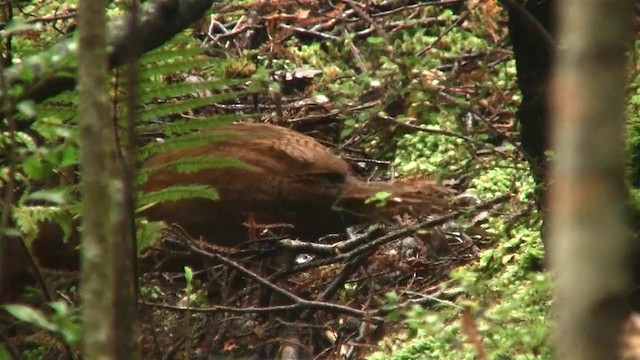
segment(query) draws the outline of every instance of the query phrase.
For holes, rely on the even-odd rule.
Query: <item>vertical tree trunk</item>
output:
[[[82,241],[81,276],[82,318],[84,332],[83,359],[118,359],[114,343],[115,332],[113,287],[115,275],[112,270],[114,261],[111,244],[117,210],[113,205],[112,199],[120,189],[112,178],[114,158],[113,144],[108,93],[108,69],[106,49],[106,0],[79,0],[78,7],[79,46],[78,86],[79,96],[79,132],[82,196]]]
[[[517,82],[522,95],[522,100],[517,112],[517,116],[520,126],[520,139],[532,172],[537,185],[536,194],[538,207],[542,214],[544,220],[542,232],[542,239],[547,251],[547,212],[546,197],[548,170],[548,162],[545,154],[549,149],[549,124],[548,87],[553,62],[557,46],[555,42],[556,33],[555,18],[558,1],[554,0],[519,1],[515,0],[501,0],[509,12],[509,34],[512,44],[517,70]]]
[[[559,359],[616,359],[620,326],[627,311],[626,304],[630,281],[629,267],[630,233],[625,222],[626,196],[624,178],[624,143],[623,139],[626,78],[626,47],[632,34],[633,0],[605,1],[601,0],[583,1],[568,0],[559,2],[561,15],[559,23],[560,47],[552,100],[553,110],[553,131],[552,144],[555,152],[556,166],[548,199],[550,208],[550,254],[551,264],[557,275],[558,296],[555,310],[558,316],[557,347]]]
[[[122,190],[117,198],[120,218],[113,220],[120,224],[116,228],[113,244],[114,261],[113,266],[113,272],[121,275],[118,282],[114,284],[116,326],[118,330],[115,341],[118,352],[117,359],[140,359],[140,350],[138,344],[138,315],[137,250],[135,216],[135,182],[137,165],[137,140],[136,125],[138,117],[138,59],[142,51],[142,45],[139,25],[139,5],[136,0],[130,2],[127,32],[129,33],[129,51],[131,62],[125,67],[126,81],[126,112],[124,124],[122,128],[120,139],[119,177],[122,182]]]

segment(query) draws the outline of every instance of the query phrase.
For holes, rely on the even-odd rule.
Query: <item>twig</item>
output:
[[[288,30],[298,33],[314,37],[321,39],[333,41],[340,41],[340,38],[336,36],[327,34],[312,30],[305,29],[300,27],[293,26],[285,24],[279,24],[279,27]]]
[[[325,301],[332,297],[344,284],[349,278],[353,274],[369,259],[373,252],[369,252],[361,255],[355,258],[346,265],[342,270],[317,297],[316,300],[321,301]]]
[[[221,255],[209,252],[201,249],[196,246],[189,244],[188,246],[191,251],[220,262],[235,269],[246,276],[252,279],[261,285],[294,302],[294,304],[290,305],[263,307],[239,308],[224,306],[211,306],[207,308],[193,308],[154,304],[142,302],[142,305],[153,306],[161,306],[169,309],[201,312],[224,311],[240,313],[253,313],[276,312],[281,312],[305,309],[313,309],[329,311],[355,316],[363,319],[369,315],[365,312],[345,306],[316,301],[306,300],[288,291],[277,286],[248,269],[237,263]],[[179,244],[181,243],[170,240],[168,240]],[[382,321],[381,318],[376,320]]]
[[[343,249],[348,251],[330,258],[312,261],[298,265],[275,275],[282,276],[307,270],[309,269],[332,264],[354,258],[380,246],[411,234],[419,230],[442,225],[449,221],[467,213],[490,208],[496,205],[509,200],[513,196],[510,194],[505,194],[488,201],[442,216],[432,219],[391,232],[386,235],[368,242],[364,246],[358,247],[350,251]]]
[[[499,135],[502,140],[506,141],[510,144],[520,153],[527,158],[529,163],[533,163],[528,154],[518,143],[500,131],[484,117],[480,115],[476,109],[472,109],[471,113],[475,119],[479,120],[495,133]]]
[[[440,42],[445,35],[446,35],[463,22],[470,14],[470,10],[466,10],[447,28],[429,45],[417,52],[415,56],[423,56],[426,52],[430,50]]]
[[[48,15],[40,17],[35,17],[24,21],[28,24],[32,24],[40,22],[53,22],[70,18],[74,17],[78,14],[75,9],[62,13],[55,13],[51,15]],[[5,21],[0,23],[0,28],[4,28],[6,25]]]
[[[445,290],[440,290],[433,294],[429,295],[425,294],[420,294],[413,292],[414,296],[415,294],[421,297],[417,299],[411,299],[404,302],[400,304],[390,307],[382,308],[372,311],[375,315],[383,316],[392,312],[406,308],[412,305],[422,305],[422,306],[437,302],[438,303],[447,305],[454,308],[461,309],[461,307],[450,301],[444,300],[438,297],[442,295],[446,295]]]
[[[468,136],[452,132],[445,130],[428,128],[417,125],[402,122],[392,117],[385,115],[378,115],[383,119],[387,121],[391,122],[400,127],[417,131],[426,132],[441,135],[453,137],[457,138],[462,139],[470,143],[478,145],[504,157],[510,157],[509,155],[492,147],[486,147],[485,143],[472,138]]]
[[[366,319],[381,323],[385,319],[378,317],[371,317],[368,312],[355,309],[345,306],[323,302],[306,300],[298,298],[300,301],[290,305],[283,305],[264,307],[253,307],[241,308],[226,306],[215,305],[207,307],[195,308],[190,308],[179,306],[146,302],[140,302],[141,305],[177,311],[189,311],[197,313],[207,313],[223,311],[233,313],[263,313],[284,312],[304,310],[320,310],[353,316],[362,319]]]

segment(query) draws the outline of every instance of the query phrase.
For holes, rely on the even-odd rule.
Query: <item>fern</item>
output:
[[[35,151],[37,148],[37,144],[35,139],[30,135],[26,133],[22,132],[15,132],[15,139],[18,147],[25,149],[29,151]],[[0,151],[5,154],[5,147],[8,147],[10,144],[10,136],[9,132],[0,132]]]
[[[141,116],[143,121],[161,117],[186,112],[198,108],[211,105],[213,103],[233,99],[248,94],[246,91],[239,91],[237,92],[232,92],[224,94],[220,94],[204,98],[187,99],[183,101],[158,105],[146,110]]]
[[[137,211],[142,211],[160,202],[168,202],[191,198],[201,198],[215,201],[219,199],[218,191],[209,186],[203,185],[183,185],[181,186],[173,186],[157,191],[145,193],[138,198]]]
[[[167,168],[174,168],[177,172],[184,173],[193,173],[204,169],[217,168],[226,168],[230,167],[248,169],[252,169],[252,166],[234,157],[224,157],[212,155],[206,155],[200,156],[189,157],[170,162],[165,163],[161,165],[145,168],[140,171],[141,175],[146,176],[146,174]]]
[[[159,143],[150,143],[141,148],[139,154],[139,159],[145,159],[154,154],[179,150],[196,147],[202,145],[215,141],[225,140],[228,137],[216,135],[216,136],[205,137],[200,134],[192,134],[171,138]]]
[[[38,117],[43,120],[50,119],[54,120],[56,122],[68,122],[72,120],[75,122],[76,114],[76,104],[73,102],[62,104],[52,104],[48,103],[43,104],[38,107]]]
[[[189,72],[195,68],[200,68],[212,63],[210,58],[186,58],[174,62],[142,68],[140,72],[141,85],[144,85],[146,81],[143,79],[149,79],[155,81],[155,77],[162,76],[173,73]]]
[[[68,208],[57,206],[24,206],[13,206],[12,214],[15,225],[20,232],[24,234],[24,238],[29,245],[38,234],[38,222],[54,222],[60,226],[63,231],[65,240],[69,238],[73,231],[72,217]]]
[[[59,138],[67,138],[74,139],[74,143],[78,135],[78,131],[77,126],[68,123],[71,121],[69,121],[62,123],[58,122],[48,118],[38,122],[33,125],[32,128],[44,137],[57,143],[59,143],[61,139]],[[76,120],[75,118],[72,120]]]
[[[163,222],[153,221],[149,222],[145,221],[139,221],[136,228],[137,250],[137,254],[140,255],[141,251],[150,246],[154,244],[160,237],[162,228],[165,228],[165,224]]]
[[[45,104],[57,104],[55,103],[64,104],[76,104],[78,103],[78,99],[77,94],[75,91],[71,90],[69,91],[65,91],[52,97],[53,98],[49,98]]]
[[[140,65],[146,67],[150,67],[155,66],[159,63],[165,61],[169,59],[175,59],[176,52],[179,52],[180,56],[187,59],[202,55],[203,53],[203,49],[198,47],[183,49],[178,50],[170,48],[172,44],[168,43],[162,47],[145,55],[140,61]]]
[[[236,79],[222,82],[218,80],[212,81],[204,81],[192,83],[178,83],[160,86],[154,88],[148,89],[145,93],[141,94],[140,99],[143,102],[149,102],[156,99],[166,99],[170,97],[174,97],[186,95],[197,92],[204,91],[221,91],[230,86],[239,85],[247,81],[243,79],[239,80]],[[232,99],[236,97],[233,92],[226,94],[219,94],[216,96],[227,95]],[[213,95],[208,97],[209,98],[215,97]],[[221,101],[215,99],[212,101]]]
[[[151,136],[165,138],[160,142],[151,142],[141,146],[138,157],[141,161],[157,153],[184,149],[226,139],[235,135],[230,133],[213,135],[201,131],[225,125],[237,120],[250,117],[248,113],[230,114],[216,108],[211,109],[211,104],[234,102],[239,98],[261,91],[262,87],[252,77],[224,79],[224,71],[234,59],[214,59],[205,55],[197,41],[186,41],[187,35],[181,34],[161,48],[145,55],[140,62],[140,122],[136,130],[147,139]],[[39,171],[45,174],[59,174],[58,169],[68,165],[77,165],[77,159],[71,159],[66,155],[77,153],[77,143],[77,91],[66,91],[37,106],[37,119],[31,127],[36,132],[37,136],[18,133],[21,160],[28,159],[32,165],[40,160],[44,166],[54,167],[51,172]],[[22,167],[17,175],[23,193],[13,211],[13,217],[17,228],[32,239],[36,236],[38,222],[53,221],[59,224],[68,237],[72,229],[72,217],[80,212],[79,201],[73,200],[62,206],[30,205],[29,193],[50,187],[42,185],[46,182],[28,177]],[[180,159],[158,167],[142,169],[137,180],[143,183],[150,172],[170,167],[180,172],[193,172],[208,168],[233,167],[251,168],[249,165],[231,157],[203,155]],[[175,186],[138,196],[138,211],[162,202],[191,198],[218,199],[218,192],[209,186],[201,185]],[[123,114],[123,106],[126,95],[119,92],[126,87],[121,82],[118,86],[118,93],[111,95],[116,99],[115,114]],[[180,80],[193,70],[203,73],[211,80],[188,82]],[[138,222],[146,240],[157,232],[147,228],[150,223]],[[8,144],[7,133],[0,133],[0,149]],[[78,194],[78,185],[63,188],[72,195]],[[0,167],[0,176],[7,174],[7,167]],[[59,182],[55,179],[43,179],[49,184]],[[258,73],[266,74],[258,68]],[[30,171],[33,176],[38,171]],[[74,200],[78,196],[68,196]]]
[[[139,127],[138,128],[140,132],[162,132],[165,136],[170,137],[177,135],[183,135],[192,133],[199,130],[211,129],[229,124],[235,121],[249,118],[250,116],[245,115],[227,114],[208,117],[195,118],[188,121],[180,121],[169,123],[164,123],[160,124],[156,123],[146,124]]]

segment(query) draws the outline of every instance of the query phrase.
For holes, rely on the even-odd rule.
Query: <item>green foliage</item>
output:
[[[157,286],[141,286],[140,289],[140,294],[141,298],[146,299],[148,299],[152,301],[159,301],[165,298],[166,298],[167,294],[163,292],[161,288],[160,287],[156,285]]]
[[[524,224],[511,227],[509,218],[494,216],[484,227],[497,238],[497,246],[482,252],[478,261],[451,274],[452,282],[443,285],[446,294],[456,295],[456,304],[461,305],[473,314],[473,324],[477,329],[488,358],[509,359],[550,358],[550,350],[548,346],[549,328],[548,314],[550,301],[550,280],[546,275],[535,272],[540,265],[544,254],[538,228],[539,219],[532,219],[534,226]],[[462,308],[454,306],[444,306],[427,310],[413,307],[404,313],[407,330],[401,341],[394,343],[389,339],[382,342],[382,346],[391,350],[373,354],[370,359],[474,359],[477,354],[461,327]],[[524,206],[530,202],[534,187],[533,179],[523,162],[510,159],[496,158],[475,170],[482,171],[472,179],[468,192],[486,200],[505,193],[517,193],[516,202]]]
[[[141,170],[140,172],[142,176],[155,171],[166,168],[172,168],[181,173],[192,173],[209,168],[226,168],[230,167],[241,168],[252,170],[251,166],[233,157],[223,157],[212,155],[203,155],[201,156],[195,156],[187,158],[186,160],[182,159],[167,162],[160,165],[147,167]]]
[[[202,117],[186,122],[158,123],[153,122],[141,125],[137,128],[141,132],[145,132],[154,133],[159,132],[172,139],[177,135],[181,135],[190,134],[196,131],[210,129],[225,125],[237,120],[247,119],[247,116],[230,114],[222,114],[210,117]],[[144,154],[148,157],[151,153]]]
[[[452,11],[426,7],[423,17],[435,17],[447,23],[416,27],[367,38],[366,42],[348,38],[345,43],[328,44],[324,53],[314,46],[296,50],[301,57],[316,67],[325,69],[326,95],[339,107],[346,108],[367,102],[367,93],[383,92],[382,102],[350,114],[341,129],[341,138],[348,140],[362,127],[377,124],[379,114],[390,115],[398,122],[421,127],[427,131],[407,130],[399,125],[394,131],[396,143],[384,149],[395,151],[382,156],[392,159],[396,170],[403,174],[431,174],[445,179],[460,178],[469,179],[466,192],[485,200],[506,194],[515,195],[511,203],[492,213],[483,228],[495,238],[495,246],[480,253],[478,261],[457,270],[442,287],[443,295],[454,300],[455,304],[436,299],[436,305],[426,308],[416,306],[389,314],[389,320],[401,320],[407,330],[380,342],[381,350],[371,355],[370,359],[475,359],[477,354],[461,325],[462,313],[469,312],[488,358],[503,359],[550,358],[548,317],[550,281],[546,275],[537,273],[544,255],[539,233],[540,220],[535,212],[522,223],[515,215],[520,211],[531,211],[535,184],[521,153],[508,142],[496,145],[489,129],[471,130],[466,122],[482,109],[492,116],[492,106],[511,112],[508,117],[513,118],[520,94],[515,91],[515,62],[509,59],[496,66],[481,57],[475,70],[469,72],[441,70],[466,54],[493,53],[496,30],[476,7],[463,26],[443,32],[443,28],[452,24],[459,16]],[[357,72],[350,50],[351,42],[360,50],[365,60],[359,64],[370,71]],[[366,140],[373,151],[389,141],[373,137]],[[325,58],[350,58],[342,64]],[[390,295],[388,307],[400,301]],[[473,92],[467,87],[473,82]]]
[[[482,252],[478,261],[451,274],[453,283],[446,283],[447,294],[456,294],[456,303],[469,310],[473,316],[473,323],[479,333],[488,358],[509,359],[550,358],[550,351],[548,346],[549,324],[547,320],[549,304],[550,280],[544,275],[535,272],[542,260],[544,254],[538,228],[539,220],[532,218],[528,224],[513,226],[508,213],[504,216],[492,216],[484,228],[497,238],[497,246]],[[479,163],[471,160],[467,142],[452,136],[424,133],[406,135],[400,143],[396,164],[403,170],[428,169],[433,172],[458,173],[464,169],[473,173],[467,192],[486,200],[504,194],[516,194],[512,207],[525,207],[532,202],[535,185],[525,162],[517,157],[514,148],[508,147]],[[401,342],[395,343],[386,340],[383,344],[394,351],[376,353],[370,358],[415,359],[474,359],[477,354],[461,327],[462,309],[444,306],[437,309],[409,309],[405,314],[407,326],[407,331]],[[439,119],[440,128],[454,132],[446,117]]]
[[[194,274],[192,269],[188,266],[184,266],[184,277],[186,282],[185,291],[185,295],[184,300],[186,307],[201,306],[206,306],[207,304],[206,292],[202,290],[204,287],[202,283],[194,278]],[[186,325],[188,325],[190,316],[187,310],[186,317]],[[191,331],[190,330],[189,326],[187,326],[187,332]]]
[[[138,156],[141,160],[148,158],[153,155],[166,152],[170,152],[195,147],[206,144],[210,142],[219,141],[225,138],[225,137],[217,135],[211,136],[203,136],[199,134],[185,134],[187,135],[173,137],[162,141],[150,143],[140,148]]]
[[[5,305],[3,307],[9,314],[26,323],[28,323],[40,329],[47,330],[61,335],[67,344],[74,346],[79,345],[82,337],[81,327],[78,323],[78,315],[77,310],[70,308],[63,302],[54,302],[49,305],[54,313],[48,316],[40,310],[34,308],[29,306],[17,304]]]
[[[221,126],[248,115],[218,114],[202,111],[212,104],[230,102],[249,95],[267,85],[264,70],[258,70],[255,74],[227,79],[223,77],[224,71],[234,59],[222,60],[204,56],[198,43],[185,35],[180,35],[164,46],[144,56],[140,62],[140,83],[141,117],[137,132],[159,134],[166,139],[146,143],[140,150],[139,159],[143,161],[150,156],[162,152],[179,150],[219,140],[223,137],[198,135],[200,130]],[[19,186],[24,189],[12,215],[17,228],[31,238],[35,237],[38,221],[53,221],[59,223],[68,236],[72,230],[71,219],[79,214],[79,198],[75,175],[79,159],[76,124],[77,96],[75,92],[65,92],[41,104],[25,103],[19,106],[18,120],[36,119],[31,126],[32,132],[16,132],[19,166],[15,175]],[[148,194],[143,194],[138,198],[140,207],[144,208],[154,203],[194,197],[218,199],[216,190],[205,186],[194,185],[173,187]],[[173,167],[182,172],[194,172],[204,168],[231,166],[242,167],[247,165],[232,158],[224,157],[196,156],[164,165]],[[119,125],[124,124],[124,94],[117,93],[114,117]],[[0,135],[0,150],[6,153],[10,143],[9,134],[3,131]],[[145,237],[141,244],[149,244],[153,240],[147,236],[158,233],[153,229],[139,229],[139,233]],[[202,76],[192,81],[182,80],[183,72],[196,72]],[[1,167],[0,178],[6,182],[8,175],[8,167]],[[145,181],[149,168],[140,172],[139,182]],[[150,226],[145,222],[141,222],[140,227]]]
[[[36,237],[38,233],[38,223],[43,222],[53,222],[59,225],[63,231],[65,239],[69,237],[73,230],[73,212],[71,206],[46,206],[22,205],[20,206],[14,206],[12,215],[17,229],[23,234],[28,243]]]
[[[185,279],[187,283],[187,290],[188,294],[191,290],[193,277],[193,271],[190,267],[186,266],[185,266],[184,270],[185,274]]]
[[[145,248],[153,245],[159,238],[162,230],[167,226],[162,222],[158,221],[153,221],[139,220],[136,229],[137,251],[138,256]]]
[[[488,357],[494,359],[550,359],[548,341],[550,324],[548,320],[550,285],[550,280],[546,275],[532,272],[532,261],[540,261],[542,250],[538,231],[521,226],[514,230],[515,237],[494,249],[485,251],[478,263],[459,269],[451,275],[454,283],[448,283],[447,293],[458,293],[456,303],[470,310],[473,316],[473,324],[477,329]],[[474,359],[477,355],[465,333],[461,329],[461,309],[454,307],[445,307],[429,310],[414,307],[405,313],[408,328],[406,334],[400,337],[401,341],[394,343],[389,338],[380,344],[394,351],[374,353],[369,359]],[[495,225],[499,229],[499,224],[491,224],[492,229]],[[452,284],[457,284],[456,288],[451,289]]]
[[[396,156],[396,164],[402,172],[407,174],[418,173],[438,173],[445,176],[457,173],[464,169],[468,164],[471,158],[470,154],[465,148],[465,140],[458,138],[425,132],[421,132],[416,134],[406,135],[399,141]]]
[[[534,201],[535,183],[531,177],[522,178],[528,171],[528,165],[523,162],[513,164],[507,159],[495,159],[483,164],[486,169],[471,180],[471,188],[470,193],[478,195],[483,195],[489,198],[496,197],[500,195],[513,192],[514,188],[518,190],[517,195],[518,200],[525,202]],[[518,187],[515,186],[518,182]]]
[[[640,188],[640,87],[634,86],[631,90],[631,94],[629,98],[628,110],[629,118],[627,125],[627,139],[626,143],[627,165],[627,172],[630,185],[636,188]]]
[[[388,198],[392,195],[391,193],[382,191],[383,192],[378,192],[372,197],[365,200],[365,204],[367,204],[375,202],[377,207],[382,207],[386,206]]]
[[[194,197],[202,198],[216,201],[219,198],[218,193],[215,189],[205,185],[188,185],[178,186],[176,185],[152,192],[145,193],[140,196],[138,200],[138,207],[145,208],[159,202],[166,202],[175,201],[187,198]]]
[[[513,60],[501,60],[494,44],[505,36],[504,30],[495,32],[477,8],[461,25],[448,29],[460,17],[455,11],[435,6],[420,6],[409,19],[401,18],[404,28],[392,28],[364,37],[349,33],[339,41],[303,43],[291,36],[284,45],[295,60],[269,57],[269,69],[260,66],[252,75],[233,77],[224,74],[247,59],[212,59],[203,55],[196,42],[183,34],[141,59],[141,120],[138,131],[160,139],[143,144],[138,157],[141,161],[161,152],[179,150],[224,139],[196,132],[227,124],[252,114],[225,114],[210,105],[216,103],[233,104],[254,93],[279,91],[279,85],[270,80],[270,72],[305,66],[322,69],[322,79],[312,87],[311,97],[325,99],[344,121],[339,131],[342,141],[358,140],[373,157],[391,159],[400,173],[427,173],[446,178],[468,178],[468,192],[484,199],[510,193],[518,194],[514,202],[493,215],[483,227],[494,236],[498,245],[481,253],[478,261],[452,274],[452,280],[442,285],[443,293],[456,304],[441,299],[429,308],[414,307],[390,313],[389,319],[402,321],[406,330],[397,340],[387,339],[373,359],[471,359],[477,356],[461,328],[460,317],[464,310],[471,313],[489,359],[549,358],[548,333],[549,278],[534,272],[543,257],[538,231],[539,220],[536,216],[527,223],[514,223],[512,209],[520,210],[530,206],[534,185],[521,155],[509,144],[501,144],[500,153],[491,150],[498,145],[487,142],[491,130],[476,124],[470,127],[464,123],[472,113],[493,120],[502,116],[512,120],[519,94],[515,90],[515,65]],[[30,104],[19,105],[21,120],[38,116],[32,128],[44,143],[31,133],[17,133],[20,150],[19,182],[26,190],[14,214],[18,228],[25,232],[34,231],[36,221],[73,217],[77,212],[77,187],[72,185],[51,185],[65,167],[77,167],[76,93],[68,92],[35,107]],[[138,211],[156,203],[194,197],[217,199],[216,189],[195,185],[174,187],[138,196]],[[198,156],[165,165],[183,172],[222,166],[247,166],[235,159]],[[141,221],[138,228],[139,250],[155,239],[161,227],[160,223]],[[186,292],[187,304],[206,303],[198,282],[188,275]],[[114,124],[121,125],[124,94],[116,93]],[[143,298],[162,299],[167,295],[157,287],[142,288]],[[369,200],[381,206],[388,200],[389,194],[381,192]],[[640,135],[630,131],[631,147],[640,147]],[[27,42],[17,47],[18,51],[34,52],[34,44]],[[399,304],[399,295],[388,294],[387,306]],[[348,286],[339,293],[346,300],[356,289]],[[140,171],[138,183],[142,182],[156,168]],[[426,128],[425,132],[401,127],[399,123]],[[197,81],[186,81],[185,74],[198,74]],[[6,149],[8,138],[3,133],[0,143]],[[7,167],[1,167],[0,176],[6,181]]]

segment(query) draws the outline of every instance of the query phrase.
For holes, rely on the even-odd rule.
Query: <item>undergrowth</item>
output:
[[[428,309],[408,311],[404,321],[408,328],[395,339],[390,337],[379,344],[383,350],[374,354],[369,359],[475,359],[480,351],[492,359],[541,359],[550,358],[548,340],[550,325],[548,314],[550,302],[550,280],[547,275],[538,271],[544,255],[539,231],[540,219],[535,212],[527,214],[525,221],[515,225],[517,215],[512,209],[490,217],[483,227],[495,237],[496,246],[480,253],[478,260],[450,273],[451,281],[442,284],[443,298],[453,298],[456,306],[443,305]],[[515,209],[524,210],[531,205],[534,187],[533,179],[522,162],[513,163],[498,161],[473,179],[467,192],[485,198],[491,198],[499,194],[515,190]]]
[[[388,161],[382,167],[383,177],[420,174],[448,182],[468,195],[485,201],[504,194],[512,195],[511,201],[473,220],[492,236],[493,246],[479,253],[477,260],[453,271],[430,308],[415,307],[394,315],[403,325],[379,344],[381,349],[371,355],[370,359],[474,359],[482,351],[491,359],[549,358],[549,278],[539,271],[543,253],[539,232],[541,220],[533,207],[534,183],[518,146],[514,114],[520,96],[515,87],[515,65],[506,46],[505,15],[494,1],[473,1],[461,10],[425,5],[411,15],[416,24],[359,37],[353,29],[335,41],[304,41],[294,36],[279,44],[271,44],[272,53],[251,49],[226,58],[202,56],[197,42],[184,34],[142,59],[142,122],[138,130],[148,137],[140,152],[140,161],[156,152],[196,145],[204,140],[193,133],[244,118],[285,121],[339,136],[331,138],[340,154],[354,153]],[[77,214],[77,186],[72,182],[54,182],[44,194],[31,191],[32,183],[60,176],[61,169],[77,166],[77,134],[74,129],[76,96],[67,92],[37,107],[38,120],[33,127],[34,133],[19,133],[20,152],[19,183],[26,189],[13,214],[18,228],[25,233],[33,233],[36,220],[55,219],[69,232],[71,217]],[[300,98],[327,99],[318,106],[284,110],[281,116],[273,102],[274,95],[286,92],[270,76],[277,71],[292,71],[298,68],[319,68],[322,74],[301,94],[283,96],[284,102]],[[173,187],[161,193],[141,195],[139,205],[193,196],[216,198],[215,189],[199,187]],[[191,159],[180,164],[184,171],[194,171],[205,166],[243,166],[232,159]],[[212,110],[211,105],[243,105],[258,97],[264,104],[235,111]],[[306,125],[302,120],[307,114],[327,116],[330,126]],[[157,234],[157,228],[142,226],[140,232],[146,240]],[[158,297],[161,291],[149,285],[142,294],[151,298]],[[220,22],[235,20],[238,11],[218,16]],[[399,15],[385,20],[390,23],[408,20]],[[455,26],[463,11],[470,11],[466,20]],[[66,222],[55,217],[62,212],[70,213]],[[1,134],[0,141],[7,147],[7,133]],[[31,49],[36,45],[26,41],[21,47]],[[7,169],[3,166],[0,176],[7,178]],[[238,76],[237,68],[250,70]],[[45,139],[43,147],[35,137]],[[184,81],[193,75],[195,82]],[[329,117],[324,112],[336,111]]]

